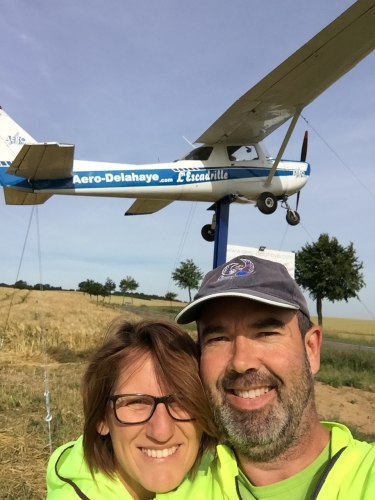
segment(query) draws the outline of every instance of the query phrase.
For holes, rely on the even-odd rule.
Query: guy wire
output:
[[[356,297],[358,301],[359,301],[369,314],[372,318],[374,321],[375,319],[375,317],[365,304],[363,302],[358,295]]]
[[[281,241],[281,243],[279,247],[279,251],[281,251],[282,246],[284,242],[285,238],[289,225],[290,224],[287,224],[285,230],[283,237]]]
[[[43,307],[41,307],[40,322],[42,336],[42,340],[44,361],[44,392],[46,412],[45,422],[46,422],[48,427],[49,445],[50,454],[52,454],[52,446],[51,423],[52,418],[50,404],[49,376],[48,362],[47,343],[47,335],[44,322],[44,314]],[[36,212],[37,234],[38,249],[39,271],[39,275],[40,291],[43,292],[42,262],[41,253],[39,218],[38,207],[36,204]]]
[[[17,272],[16,277],[15,283],[17,283],[19,276],[21,267],[23,260],[25,250],[28,238],[35,207],[33,204],[32,208],[28,225],[24,242],[20,260]],[[8,327],[8,325],[11,309],[13,304],[14,296],[17,288],[13,288],[13,292],[12,294],[8,312],[5,324],[4,331],[4,335],[0,340],[0,349],[1,349],[4,343],[4,337]]]
[[[338,159],[353,176],[372,197],[375,198],[375,196],[361,180],[345,162],[328,143],[317,131],[303,115],[301,115],[302,118],[306,123],[315,133],[322,141],[328,148]]]
[[[197,202],[193,202],[191,206],[187,221],[185,227],[176,257],[173,267],[171,275],[176,268],[179,260],[180,260],[182,252],[190,227],[193,217],[197,204]],[[172,276],[170,276],[170,277],[167,289],[167,293],[169,292],[171,287],[172,281]]]

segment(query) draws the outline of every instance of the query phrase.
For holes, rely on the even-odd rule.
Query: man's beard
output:
[[[283,381],[271,373],[250,372],[243,374],[232,372],[228,373],[216,383],[216,398],[211,389],[206,388],[207,395],[214,415],[215,422],[224,441],[247,460],[255,462],[266,462],[281,455],[303,439],[307,423],[300,423],[305,410],[309,413],[315,410],[314,393],[314,382],[307,356],[305,351],[303,366],[300,374],[292,375],[291,385],[286,385]],[[276,391],[277,401],[268,403],[265,407],[253,410],[240,409],[228,403],[226,388],[234,387],[239,390],[244,390],[251,386],[271,386]],[[217,400],[217,393],[221,396],[220,401]]]

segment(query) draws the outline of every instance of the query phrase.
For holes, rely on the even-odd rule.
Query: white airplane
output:
[[[177,200],[215,203],[228,195],[231,202],[256,204],[261,213],[272,214],[277,208],[279,200],[285,210],[288,224],[295,225],[301,220],[297,211],[300,190],[305,186],[310,174],[310,165],[306,163],[307,133],[303,142],[300,161],[282,161],[282,156],[302,110],[332,84],[351,69],[375,48],[375,0],[359,0],[239,99],[194,142],[202,145],[174,163],[136,165],[74,160],[74,145],[53,143],[37,143],[0,108],[0,184],[4,189],[5,200],[7,205],[27,205],[42,204],[54,194],[137,198],[124,215],[152,214]],[[290,118],[291,122],[276,158],[272,159],[262,141]],[[208,241],[214,241],[215,214],[211,223],[202,227],[202,236]],[[296,210],[292,209],[288,203],[288,197],[296,193],[297,197]]]

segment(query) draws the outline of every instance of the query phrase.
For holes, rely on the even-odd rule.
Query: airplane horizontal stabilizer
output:
[[[148,214],[154,213],[162,209],[174,201],[172,200],[167,200],[145,199],[137,199],[126,212],[125,216],[131,215],[135,215]]]
[[[42,204],[49,199],[52,195],[50,194],[36,193],[21,191],[10,188],[4,188],[4,193],[5,201],[7,205],[37,205]]]
[[[23,146],[7,171],[7,174],[11,174],[17,176],[33,180],[49,179],[49,180],[70,178],[72,176],[74,153],[74,145],[67,144],[47,143],[29,144]]]

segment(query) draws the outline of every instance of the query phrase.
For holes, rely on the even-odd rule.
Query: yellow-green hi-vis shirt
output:
[[[284,481],[265,487],[253,487],[239,469],[235,455],[231,449],[223,445],[217,446],[217,456],[211,463],[207,470],[200,470],[193,481],[187,478],[176,490],[165,494],[158,494],[156,498],[162,500],[253,500],[257,498],[263,500],[283,499],[292,500],[375,500],[375,443],[360,442],[353,438],[348,428],[341,424],[335,423],[321,422],[331,433],[330,443],[313,464],[297,475]],[[276,489],[281,488],[281,493]]]
[[[268,486],[257,487],[252,485],[240,469],[239,471],[238,481],[239,489],[239,495],[242,500],[297,500],[310,499],[323,472],[330,459],[330,445],[329,442],[322,452],[312,464],[299,473],[287,479]]]

